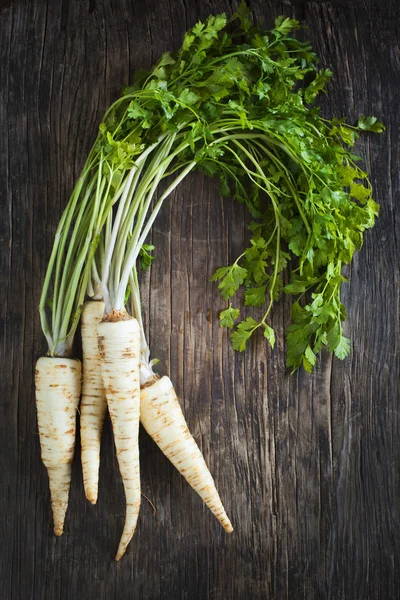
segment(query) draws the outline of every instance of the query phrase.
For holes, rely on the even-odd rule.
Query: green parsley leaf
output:
[[[275,19],[275,25],[274,30],[279,33],[283,35],[287,35],[291,31],[299,28],[299,22],[296,20],[284,17],[284,16],[280,16]]]
[[[235,263],[230,267],[223,267],[218,269],[212,277],[210,281],[216,281],[222,279],[218,287],[222,296],[226,300],[233,296],[243,282],[247,274],[247,270]]]
[[[296,294],[300,293],[305,292],[308,286],[306,281],[295,281],[290,284],[287,284],[283,289],[284,292],[288,294]]]
[[[237,11],[233,17],[240,19],[241,26],[244,32],[248,32],[252,26],[252,20],[250,11],[244,0],[241,0],[240,4]]]
[[[245,298],[245,306],[260,306],[265,303],[265,299],[266,285],[264,285],[259,287],[246,289],[244,296]]]
[[[152,263],[156,256],[149,254],[155,249],[154,245],[143,244],[142,248],[141,246],[139,257],[140,255],[140,267],[142,270],[146,270],[150,267]]]
[[[180,94],[178,98],[179,101],[188,106],[191,106],[197,103],[200,99],[198,95],[192,91],[187,88],[185,88]]]
[[[268,341],[272,349],[274,348],[275,342],[275,333],[273,329],[269,326],[265,324],[264,327],[264,335]]]
[[[322,69],[317,73],[315,78],[310,84],[304,91],[304,97],[306,102],[309,103],[313,102],[316,97],[320,92],[324,92],[326,84],[329,82],[333,74],[329,69]]]
[[[234,350],[237,350],[241,352],[245,350],[247,340],[249,339],[254,331],[258,326],[258,322],[249,316],[245,321],[243,321],[238,325],[236,330],[231,335],[232,346]]]
[[[232,328],[234,325],[234,321],[238,318],[240,313],[239,309],[235,308],[233,308],[231,303],[230,303],[228,308],[220,312],[219,316],[220,324],[223,327]]]
[[[341,336],[339,341],[334,350],[334,353],[337,357],[338,358],[342,360],[347,356],[349,355],[351,347],[351,343],[349,339],[347,337]]]
[[[341,339],[341,333],[339,324],[336,321],[334,324],[329,330],[327,334],[327,343],[329,351],[334,352],[340,343]]]
[[[309,365],[314,366],[316,363],[316,356],[310,346],[308,345],[305,350],[304,355]]]
[[[385,127],[382,123],[378,121],[376,117],[372,116],[368,116],[361,115],[359,119],[357,124],[358,128],[362,130],[367,131],[378,133],[385,131]]]

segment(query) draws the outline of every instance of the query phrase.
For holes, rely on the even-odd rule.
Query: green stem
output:
[[[126,289],[130,274],[135,264],[141,248],[155,219],[157,216],[163,202],[196,165],[196,161],[192,161],[170,185],[157,202],[150,217],[149,218],[137,242],[130,244],[124,264],[124,267],[121,279],[117,292],[115,306],[116,310],[121,310],[123,307],[123,303]]]
[[[66,208],[66,217],[64,222],[64,226],[60,233],[60,237],[59,244],[57,244],[57,257],[55,265],[55,279],[53,289],[53,302],[52,323],[53,335],[54,333],[54,324],[57,312],[59,296],[59,289],[62,265],[63,261],[65,245],[69,236],[69,229],[75,213],[75,209],[86,178],[81,176],[78,180],[73,192],[71,199]]]
[[[269,314],[272,307],[274,301],[273,294],[279,270],[279,264],[280,242],[280,227],[278,223],[277,232],[276,253],[274,269],[272,284],[270,287],[271,291],[270,296],[270,301],[266,311],[260,324],[266,325],[266,319]]]
[[[144,327],[143,323],[141,307],[140,290],[138,280],[137,271],[136,267],[134,267],[130,276],[131,298],[131,307],[132,315],[138,320],[140,328],[141,336],[141,362],[148,366],[150,361],[150,351],[145,335]]]
[[[113,228],[116,232],[116,238],[111,240],[107,247],[107,251],[112,261],[112,277],[110,278],[107,273],[103,274],[102,281],[103,290],[108,286],[108,291],[106,305],[106,310],[109,312],[114,305],[116,293],[119,283],[121,266],[132,227],[133,221],[139,210],[139,220],[141,212],[146,212],[152,196],[168,164],[167,162],[163,168],[158,165],[163,165],[163,160],[168,154],[175,138],[175,134],[167,138],[155,155],[137,187],[132,185],[126,204],[126,210],[122,224],[115,223]],[[146,202],[146,211],[140,208],[143,204],[146,194],[150,198]]]
[[[87,206],[95,182],[93,179],[87,188],[86,192],[80,206],[79,211],[74,223],[74,227],[70,238],[68,241],[68,249],[66,257],[63,257],[62,274],[61,282],[57,296],[58,298],[53,327],[54,334],[57,338],[57,332],[60,324],[61,316],[64,312],[64,308],[65,290],[67,285],[70,286],[70,273],[73,256],[76,246],[79,246],[77,239],[79,232],[82,218],[85,214],[85,210]]]

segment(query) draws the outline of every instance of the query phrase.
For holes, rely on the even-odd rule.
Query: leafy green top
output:
[[[341,359],[349,353],[350,343],[341,330],[347,312],[340,300],[343,266],[350,262],[356,249],[361,247],[364,231],[373,226],[378,211],[367,175],[355,162],[359,159],[350,150],[362,131],[382,132],[385,127],[374,118],[361,116],[355,128],[341,119],[323,120],[314,102],[332,76],[330,69],[317,69],[318,59],[308,42],[302,42],[289,35],[300,26],[296,20],[282,17],[276,19],[274,28],[268,31],[253,25],[248,8],[242,3],[233,18],[231,30],[224,15],[211,16],[203,23],[197,23],[185,36],[181,49],[175,53],[164,53],[152,71],[138,73],[134,85],[125,89],[123,98],[106,118],[104,127],[117,145],[141,141],[145,145],[154,139],[155,132],[170,131],[177,133],[177,141],[185,146],[178,156],[181,162],[195,158],[199,170],[220,178],[222,195],[232,196],[247,207],[251,216],[249,227],[252,234],[249,246],[233,264],[217,270],[211,279],[218,281],[222,297],[229,301],[240,288],[244,288],[244,305],[258,307],[266,304],[265,313],[259,322],[248,316],[235,327],[241,311],[231,305],[220,313],[220,325],[234,329],[231,336],[234,349],[242,351],[253,332],[260,328],[273,348],[276,336],[267,321],[273,304],[283,292],[297,297],[292,307],[292,322],[287,333],[287,365],[294,371],[301,365],[309,372],[316,361],[316,355],[325,345]],[[290,282],[284,285],[282,273],[289,269]],[[149,264],[145,248],[142,252],[142,265]]]
[[[340,300],[343,265],[350,262],[356,249],[361,247],[364,231],[373,226],[378,208],[371,195],[371,187],[366,173],[356,165],[357,158],[350,150],[362,131],[382,132],[385,127],[374,118],[361,116],[355,128],[341,119],[323,120],[314,102],[332,76],[330,69],[317,69],[318,60],[309,43],[300,41],[289,34],[300,27],[296,20],[278,17],[272,30],[253,25],[248,8],[243,2],[229,23],[224,15],[211,16],[187,32],[181,48],[175,53],[165,53],[150,71],[138,71],[133,83],[105,114],[87,164],[82,195],[93,185],[93,204],[90,188],[85,198],[93,216],[79,224],[79,239],[87,240],[86,223],[90,224],[90,235],[102,256],[105,248],[101,239],[110,235],[106,227],[114,205],[122,196],[128,173],[139,165],[143,168],[145,154],[154,145],[162,161],[153,158],[136,184],[135,197],[124,213],[130,218],[121,224],[114,278],[118,280],[124,252],[137,254],[132,245],[142,241],[141,229],[157,184],[163,177],[181,170],[177,182],[195,165],[207,175],[220,177],[222,195],[234,197],[249,210],[251,238],[250,244],[233,264],[219,268],[211,279],[218,280],[222,297],[230,302],[220,315],[221,325],[234,329],[231,336],[234,349],[242,351],[253,332],[260,328],[273,348],[275,335],[267,320],[274,302],[284,293],[296,296],[287,338],[287,364],[293,371],[302,365],[310,372],[324,344],[341,359],[349,352],[350,343],[341,333],[345,310]],[[241,310],[232,306],[231,299],[241,287],[244,291],[244,306],[267,306],[259,322],[249,316],[234,326]],[[42,323],[50,343],[58,337],[58,330],[49,331],[43,312],[51,273],[47,278],[41,306]],[[139,257],[143,269],[151,265],[153,247],[142,244]],[[54,308],[59,316],[67,305],[58,301],[65,289],[56,282]],[[76,223],[81,205],[76,196],[66,223]],[[62,265],[66,234],[62,231],[61,251],[55,251],[53,264]],[[82,271],[87,278],[94,252],[85,246],[86,265]],[[68,300],[68,310],[79,305],[85,280],[80,284],[78,300]],[[69,317],[66,313],[61,333],[66,335]],[[283,271],[290,272],[289,283],[283,283]],[[76,325],[75,311],[72,315],[72,336]],[[75,274],[77,283],[82,268],[80,262]],[[70,265],[76,269],[71,256]]]

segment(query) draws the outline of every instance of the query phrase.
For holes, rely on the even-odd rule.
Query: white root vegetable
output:
[[[204,460],[202,454],[188,428],[172,383],[168,377],[164,376],[148,386],[142,388],[140,402],[140,416],[141,422],[148,433],[167,457],[200,496],[228,533],[232,532],[233,528],[225,511],[211,475]]]
[[[199,449],[188,428],[172,383],[168,377],[164,377],[142,388],[140,394],[140,420],[147,431],[160,447],[163,452],[201,497],[221,523],[227,532],[232,532],[232,526],[226,514],[212,478]],[[83,341],[88,335],[91,339],[95,334],[96,328],[101,323],[101,311],[97,308],[98,302],[88,302],[85,306],[84,311],[90,311],[91,318],[86,320],[82,335]],[[102,420],[93,419],[93,432],[98,434],[96,439],[100,445]],[[91,348],[93,363],[100,364],[99,352],[95,348]],[[122,328],[127,321],[120,321]],[[109,327],[117,323],[108,323]]]
[[[100,359],[97,336],[97,327],[104,315],[105,304],[101,301],[89,301],[84,304],[81,320],[81,325],[83,356],[83,370],[82,395],[80,409],[81,460],[82,464],[84,488],[87,499],[93,504],[97,502],[101,437],[107,405],[100,366]]]
[[[124,528],[115,559],[118,560],[123,556],[135,530],[141,501],[138,439],[140,402],[139,362],[140,354],[140,336],[139,325],[136,319],[118,320],[125,317],[122,313],[115,311],[112,315],[108,315],[105,320],[99,324],[97,329],[103,382],[112,424],[119,466],[124,485],[126,500],[126,515]]]
[[[68,500],[71,477],[71,470],[75,444],[76,422],[76,413],[79,402],[81,383],[81,363],[77,359],[42,357],[37,360],[35,375],[37,413],[41,450],[41,456],[48,473],[55,535],[59,536],[63,534],[65,516],[68,504]]]

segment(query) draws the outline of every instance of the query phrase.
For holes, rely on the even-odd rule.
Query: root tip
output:
[[[98,492],[97,490],[92,488],[92,489],[85,488],[85,495],[87,500],[93,505],[97,503],[98,496]]]
[[[127,545],[122,546],[122,548],[121,545],[118,548],[117,553],[115,557],[115,561],[119,561],[125,554],[127,549]]]

